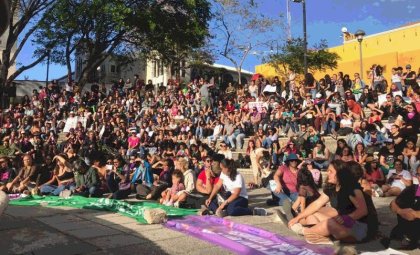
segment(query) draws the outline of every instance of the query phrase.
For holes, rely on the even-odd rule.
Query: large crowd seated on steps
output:
[[[293,175],[284,174],[293,161],[299,162],[295,169],[309,171],[316,182],[323,183],[320,172],[328,169],[335,160],[358,163],[362,170],[359,175],[364,192],[372,196],[396,196],[413,183],[418,182],[419,160],[417,141],[420,105],[419,88],[420,77],[408,64],[405,68],[395,67],[391,77],[384,77],[380,65],[374,65],[366,81],[361,80],[359,74],[348,75],[341,72],[316,80],[311,73],[300,79],[291,69],[286,76],[269,80],[258,74],[249,84],[240,85],[232,83],[219,87],[199,77],[187,83],[168,80],[166,86],[155,87],[150,81],[146,84],[136,76],[132,81],[121,79],[109,89],[103,84],[92,86],[91,90],[82,93],[77,84],[71,83],[62,88],[53,82],[18,100],[10,96],[7,109],[3,109],[0,118],[1,125],[0,168],[0,189],[10,194],[75,195],[95,197],[106,196],[116,199],[124,199],[135,193],[138,199],[156,200],[165,205],[202,209],[220,215],[266,214],[262,208],[248,209],[248,189],[268,187],[274,196],[267,204],[280,206],[285,199],[294,202],[300,197]],[[253,181],[246,183],[238,168],[251,168]],[[326,135],[338,141],[334,152],[324,144]],[[282,185],[278,181],[286,176],[293,179]],[[295,206],[296,213],[303,209]],[[296,193],[287,191],[286,185]]]

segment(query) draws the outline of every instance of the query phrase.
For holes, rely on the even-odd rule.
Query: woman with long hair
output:
[[[354,160],[358,163],[362,165],[364,165],[366,161],[368,155],[367,154],[364,147],[363,143],[358,143],[355,148],[354,155]]]
[[[220,166],[222,171],[219,180],[215,185],[210,196],[205,203],[206,206],[219,217],[223,217],[228,215],[230,216],[253,215],[251,214],[260,215],[267,215],[266,209],[260,208],[255,208],[252,211],[248,206],[248,197],[243,176],[238,172],[234,160],[225,159],[221,161]],[[227,192],[220,196],[223,198],[219,199],[216,196],[222,188]],[[218,200],[224,200],[220,203],[219,205]]]
[[[362,192],[358,177],[354,173],[348,169],[349,165],[341,160],[333,160],[328,168],[327,177],[328,184],[324,192],[317,200],[313,202],[304,210],[289,222],[289,227],[298,234],[304,235],[307,242],[320,244],[331,243],[330,236],[332,236],[336,239],[347,242],[359,242],[368,240],[374,237],[378,228],[378,220],[376,210],[373,204],[371,197]],[[329,202],[331,203],[331,207],[324,207]],[[303,227],[304,224],[309,225],[314,225],[311,227]]]

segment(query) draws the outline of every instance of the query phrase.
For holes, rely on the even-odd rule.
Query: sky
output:
[[[307,26],[308,42],[309,46],[318,42],[322,39],[326,39],[330,47],[336,46],[342,44],[343,40],[341,37],[341,28],[345,27],[352,33],[359,29],[363,29],[367,35],[373,34],[396,28],[411,22],[420,21],[420,0],[306,0],[307,18]],[[292,37],[301,37],[303,33],[302,16],[302,4],[290,2],[292,22],[291,28]],[[259,8],[268,15],[273,16],[282,13],[286,24],[286,0],[261,0],[262,4]],[[32,80],[45,80],[47,67],[46,64],[41,64],[21,74],[17,79],[24,79],[25,76]],[[261,63],[260,57],[251,54],[244,63],[243,69],[253,72],[255,66]],[[18,59],[19,63],[28,63],[31,59],[34,48],[30,45],[26,45]],[[58,78],[66,74],[66,67],[50,64],[50,79]],[[216,62],[220,64],[231,65],[227,60],[220,58]],[[285,37],[285,34],[278,37]]]

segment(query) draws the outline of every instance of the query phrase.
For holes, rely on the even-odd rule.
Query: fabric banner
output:
[[[86,117],[82,117],[78,116],[79,117],[71,117],[67,118],[66,123],[65,121],[65,126],[63,130],[64,133],[68,133],[69,132],[71,128],[76,128],[78,122],[81,122],[83,127],[86,128],[87,119]]]
[[[16,199],[10,201],[9,205],[24,206],[46,206],[51,207],[60,206],[77,208],[82,209],[88,209],[106,211],[115,212],[129,217],[135,219],[140,223],[147,223],[143,216],[144,210],[147,209],[152,209],[159,208],[165,210],[169,218],[174,217],[179,217],[196,214],[197,210],[169,207],[151,202],[136,202],[131,204],[127,202],[104,198],[87,198],[79,196],[74,196],[67,198],[63,198],[52,196],[29,196],[24,198]]]
[[[250,102],[248,103],[248,107],[249,109],[253,109],[254,107],[258,109],[257,110],[258,112],[262,112],[262,108],[265,107],[267,107],[267,104],[261,101],[257,102]]]
[[[212,216],[189,216],[182,219],[170,220],[166,223],[166,227],[185,233],[197,238],[216,244],[241,255],[246,254],[254,255],[259,254],[283,254],[287,255],[298,254],[309,254],[313,255],[320,254],[324,255],[329,254],[334,254],[334,250],[329,247],[308,244],[304,241],[298,240],[288,237],[281,236],[268,231],[251,226],[237,223],[226,219]]]

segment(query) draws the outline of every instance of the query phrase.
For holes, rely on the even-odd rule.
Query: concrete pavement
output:
[[[0,254],[58,254],[62,255],[85,254],[114,254],[118,255],[131,254],[231,254],[231,252],[217,246],[173,230],[168,229],[161,225],[142,225],[130,218],[118,214],[100,211],[73,209],[75,208],[57,208],[9,206],[0,219]],[[244,216],[230,218],[236,222],[253,225],[282,235],[297,237],[272,215],[263,217],[255,216]],[[388,206],[391,199],[387,198],[375,198],[374,201],[377,207],[381,223],[380,229],[381,233],[388,233],[396,222],[395,216],[390,213]],[[265,200],[269,197],[269,193],[264,189],[249,191],[251,206],[265,206]],[[354,246],[359,251],[376,251],[383,250],[378,239],[367,243]],[[408,253],[411,254],[420,254],[419,249]],[[335,243],[336,248],[340,247],[339,243]],[[268,208],[271,213],[274,208]]]

